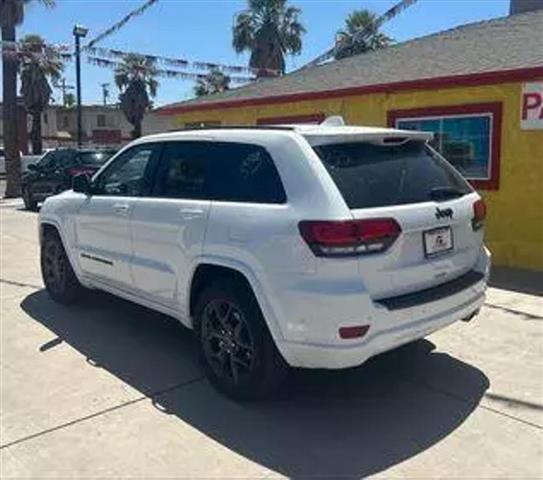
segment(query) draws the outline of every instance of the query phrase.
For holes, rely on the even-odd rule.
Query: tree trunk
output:
[[[137,139],[137,138],[141,137],[142,131],[142,122],[140,121],[136,121],[134,125],[134,128],[132,133],[133,139]]]
[[[17,98],[17,59],[7,55],[2,57],[3,69],[3,114],[4,144],[6,171],[6,185],[5,198],[17,197],[20,193],[21,179],[21,161],[19,153],[18,137]],[[2,29],[2,41],[15,41],[15,24],[5,25]]]
[[[31,135],[32,151],[34,155],[40,155],[42,152],[42,146],[41,123],[41,112],[33,112],[32,115],[32,126]]]

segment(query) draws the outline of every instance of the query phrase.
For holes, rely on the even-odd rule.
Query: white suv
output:
[[[91,180],[82,175],[75,178],[73,190],[47,199],[39,215],[43,280],[54,301],[71,302],[82,287],[104,290],[172,316],[195,331],[210,381],[221,391],[238,398],[262,396],[276,386],[289,366],[336,369],[358,365],[374,355],[423,337],[455,321],[473,318],[483,303],[491,256],[483,245],[484,202],[455,169],[428,145],[430,133],[347,126],[305,126],[227,128],[176,132],[150,136],[134,141],[110,160]]]

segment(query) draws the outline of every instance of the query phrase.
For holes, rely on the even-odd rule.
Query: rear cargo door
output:
[[[342,143],[330,143],[314,147],[356,219],[379,218],[394,218],[399,224],[403,232],[389,250],[383,253],[360,255],[359,260],[360,273],[367,289],[374,299],[389,297],[424,289],[440,284],[464,274],[474,266],[482,243],[482,231],[472,227],[473,205],[479,197],[456,170],[422,141],[400,139],[344,142],[344,137]]]

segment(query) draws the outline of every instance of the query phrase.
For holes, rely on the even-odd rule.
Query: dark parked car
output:
[[[49,151],[37,163],[29,165],[28,171],[23,174],[22,183],[22,194],[26,209],[35,210],[39,202],[43,202],[46,198],[71,188],[72,178],[81,173],[92,175],[117,151],[107,150],[85,149],[80,150],[63,148]]]

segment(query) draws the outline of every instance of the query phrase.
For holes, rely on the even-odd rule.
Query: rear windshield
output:
[[[116,152],[113,151],[103,151],[99,152],[80,152],[79,156],[81,165],[84,165],[100,167]]]
[[[344,198],[349,208],[353,209],[375,207],[448,199],[462,196],[473,191],[460,174],[421,141],[410,141],[401,145],[378,145],[367,143],[351,143],[331,144],[313,147],[331,176]]]

